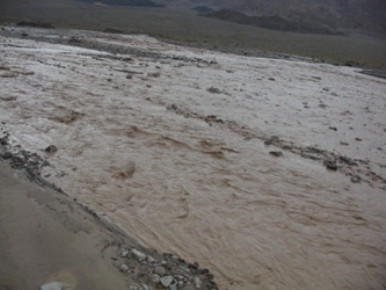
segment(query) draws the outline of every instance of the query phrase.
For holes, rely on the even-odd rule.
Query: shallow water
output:
[[[170,252],[211,269],[221,289],[386,289],[386,199],[382,181],[385,176],[386,81],[356,73],[353,68],[279,60],[248,58],[168,45],[144,36],[121,37],[102,34],[89,36],[89,41],[125,45],[169,55],[195,57],[202,61],[187,61],[170,58],[160,59],[132,57],[130,61],[98,51],[3,37],[0,42],[0,88],[0,121],[5,121],[14,145],[20,144],[26,149],[39,152],[52,143],[60,149],[57,153],[47,157],[56,170],[47,169],[48,178],[69,194],[119,225],[141,242],[162,252]],[[368,162],[363,170],[370,170],[380,176],[358,184],[352,183],[347,175],[325,169],[322,163],[302,158],[298,154],[281,150],[285,156],[277,158],[269,154],[276,147],[264,145],[263,138],[275,135],[298,146],[313,146]],[[219,94],[208,92],[209,87],[221,89]],[[87,40],[87,32],[76,32]],[[136,72],[128,79],[128,72]]]

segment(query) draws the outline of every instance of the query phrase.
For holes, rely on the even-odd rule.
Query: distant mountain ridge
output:
[[[249,16],[276,16],[292,22],[306,21],[304,22],[315,23],[331,29],[340,29],[359,30],[380,33],[386,36],[386,0],[288,0],[193,0],[154,0],[154,2],[168,6],[181,6],[193,8],[199,6],[207,6],[212,9],[216,10],[229,9],[243,13]]]
[[[297,20],[294,21],[288,20],[276,15],[274,16],[248,16],[240,12],[235,11],[230,9],[224,9],[210,13],[204,14],[202,16],[214,18],[231,22],[242,24],[250,25],[273,30],[288,31],[302,33],[322,34],[329,35],[345,35],[341,32],[334,31],[321,25],[317,23],[312,23],[307,21]]]
[[[153,7],[162,7],[165,5],[157,4],[150,0],[76,0],[79,1],[91,3],[95,3],[96,2],[109,5],[113,5],[132,6]]]

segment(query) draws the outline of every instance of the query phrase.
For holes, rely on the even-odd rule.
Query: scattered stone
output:
[[[355,138],[355,140],[361,142],[363,140],[360,138]]]
[[[167,110],[177,110],[177,106],[174,104],[169,105],[167,106]]]
[[[172,276],[164,276],[166,277],[162,277],[160,280],[161,284],[166,288],[169,287],[169,286],[172,282],[174,280]]]
[[[319,107],[324,109],[328,106],[326,104],[322,103],[321,104],[320,102]]]
[[[341,141],[340,144],[343,146],[349,146],[349,143]]]
[[[339,156],[339,158],[341,161],[346,163],[351,166],[358,166],[358,164],[351,159],[347,157],[343,156]]]
[[[360,177],[356,175],[352,177],[351,178],[351,182],[356,183],[360,183],[361,181]]]
[[[332,130],[337,131],[337,128],[335,127],[330,126],[329,129]]]
[[[196,289],[201,289],[202,287],[202,282],[200,278],[198,277],[194,277],[194,285]]]
[[[282,157],[283,155],[284,154],[280,151],[270,151],[269,154],[276,157]]]
[[[182,281],[178,281],[177,283],[177,287],[180,288],[182,288],[184,286],[184,282]]]
[[[127,265],[123,264],[120,266],[120,271],[122,272],[126,272],[130,269],[129,268]]]
[[[125,251],[122,251],[121,256],[123,257],[127,257],[129,253],[127,250],[123,250]]]
[[[44,151],[47,153],[54,153],[58,151],[58,148],[54,145],[49,145]]]
[[[156,72],[152,73],[147,73],[147,76],[150,77],[160,77],[160,72]]]
[[[167,265],[167,261],[163,260],[161,262],[162,267],[163,266]]]
[[[270,145],[275,141],[280,139],[279,138],[278,136],[272,136],[264,142],[264,144],[269,146]]]
[[[324,160],[324,164],[328,169],[332,170],[336,170],[335,171],[338,169],[336,161],[330,161],[326,160],[325,162]]]
[[[129,73],[126,77],[126,79],[132,79],[134,77],[130,74]]]
[[[169,285],[169,290],[177,290],[177,283],[174,283],[172,284]]]
[[[151,287],[146,284],[142,284],[140,289],[143,290],[152,290],[152,287]]]
[[[158,267],[154,268],[154,273],[160,276],[161,277],[165,276],[166,275],[166,271],[165,268],[160,266],[161,267]]]
[[[137,260],[141,262],[141,261],[145,260],[147,256],[145,256],[147,255],[141,252],[136,249],[132,249],[132,253]]]
[[[212,86],[213,87],[208,88],[207,91],[211,93],[220,94],[221,92],[221,90]]]
[[[191,269],[197,270],[199,268],[199,264],[196,262],[192,263],[191,262],[188,266],[190,270]]]
[[[285,145],[281,148],[284,150],[290,150],[293,148],[289,145]]]
[[[45,284],[40,287],[40,290],[62,290],[64,285],[62,283],[58,282],[52,282]]]
[[[155,274],[151,275],[151,277],[150,277],[152,282],[155,284],[159,284],[160,282],[160,278],[162,277],[158,276],[160,275]]]
[[[147,257],[147,261],[150,263],[154,263],[155,261],[155,260],[152,256],[148,255]]]
[[[252,138],[248,136],[244,138],[244,141],[250,141]]]
[[[271,77],[267,80],[274,81],[275,81],[275,78]]]

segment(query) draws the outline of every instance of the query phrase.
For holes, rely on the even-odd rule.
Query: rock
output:
[[[358,166],[358,164],[351,159],[347,157],[343,156],[339,156],[339,158],[341,161],[346,163],[351,166]]]
[[[349,143],[341,141],[340,144],[343,146],[349,146]]]
[[[58,151],[58,148],[54,145],[48,145],[50,146],[46,147],[44,151],[47,153],[54,153]]]
[[[121,256],[123,257],[127,257],[129,253],[127,250],[123,250],[125,251],[122,251]]]
[[[188,266],[190,270],[191,269],[197,270],[199,268],[199,264],[196,262],[192,263],[191,262]]]
[[[201,289],[202,287],[202,282],[200,278],[198,277],[194,277],[194,285],[196,289]]]
[[[325,107],[326,109],[327,105],[323,103],[321,103],[320,102],[319,107],[324,109]]]
[[[329,129],[332,130],[337,131],[337,128],[335,127],[330,126]]]
[[[163,260],[162,262],[161,260],[161,265],[163,266],[167,265],[167,261]]]
[[[361,142],[363,140],[360,138],[355,138],[355,140]]]
[[[293,148],[289,145],[285,145],[281,148],[284,150],[290,150]]]
[[[274,141],[279,140],[279,137],[277,136],[272,136],[263,143],[266,145],[271,145]]]
[[[267,80],[274,81],[275,81],[275,78],[271,77]]]
[[[152,290],[152,287],[149,286],[145,284],[142,284],[140,289],[143,290]]]
[[[328,169],[333,170],[337,170],[338,166],[337,168],[337,164],[336,161],[330,161],[326,160],[325,162],[324,160],[324,164]]]
[[[174,104],[169,105],[167,106],[167,110],[177,110],[177,106]]]
[[[154,269],[154,273],[160,276],[161,277],[165,276],[166,275],[166,271],[164,267],[157,267]]]
[[[159,284],[160,282],[160,276],[156,274],[152,274],[154,275],[150,275],[152,276],[150,277],[152,282],[155,284]]]
[[[299,155],[303,158],[309,159],[312,160],[319,160],[320,158],[316,156],[310,154],[302,153]]]
[[[129,268],[127,265],[123,264],[120,266],[120,271],[122,272],[126,272],[130,269]]]
[[[147,256],[145,256],[147,255],[143,253],[136,249],[132,249],[132,253],[137,260],[141,262],[141,261],[145,260]]]
[[[52,282],[45,284],[40,287],[40,290],[62,290],[64,286],[62,283],[58,282]]]
[[[179,281],[178,283],[177,281],[177,286],[178,288],[182,288],[184,286],[184,282],[183,281]]]
[[[169,285],[169,290],[177,290],[177,283],[174,283],[172,284]]]
[[[356,183],[360,183],[361,179],[360,177],[356,175],[356,176],[351,177],[351,182]]]
[[[147,73],[147,76],[150,77],[160,77],[160,72],[156,72],[152,73]]]
[[[221,92],[221,90],[212,86],[213,87],[208,88],[207,91],[211,93],[220,94]]]
[[[283,155],[284,154],[280,151],[270,151],[269,154],[274,156],[277,157],[282,157]]]
[[[166,288],[169,287],[169,286],[172,282],[174,280],[172,276],[165,276],[161,278],[160,281],[162,285]]]
[[[148,255],[147,257],[147,261],[150,263],[154,263],[155,261],[155,260],[152,256]]]

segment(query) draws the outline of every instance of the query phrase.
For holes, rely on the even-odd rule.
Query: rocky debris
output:
[[[148,78],[149,77],[151,77],[155,78],[160,77],[160,72],[155,72],[151,73],[147,73]]]
[[[166,275],[166,271],[164,267],[160,266],[161,267],[157,267],[154,269],[154,273],[160,276],[161,277],[165,276]]]
[[[200,278],[196,277],[194,279],[194,284],[196,289],[201,289],[202,287],[202,280],[201,282]]]
[[[58,148],[54,145],[50,145],[43,150],[47,153],[54,153],[58,151]]]
[[[116,259],[111,259],[113,264],[121,273],[130,277],[139,284],[131,285],[131,289],[143,290],[148,289],[166,289],[171,290],[178,289],[187,290],[191,289],[214,290],[219,290],[214,281],[214,277],[208,269],[200,269],[197,262],[188,264],[182,259],[166,253],[162,254],[158,254],[155,250],[142,248],[137,246],[124,246],[116,249],[118,250],[110,256]],[[151,257],[150,262],[148,257]]]
[[[124,272],[128,272],[129,271],[129,267],[127,265],[123,264],[120,266],[120,271]]]
[[[147,255],[141,252],[136,249],[134,249],[133,248],[132,253],[137,260],[141,262],[141,261],[145,260],[147,256],[145,256]]]
[[[303,158],[313,160],[320,160],[320,157],[310,154],[305,153],[301,153],[300,156]]]
[[[217,88],[212,86],[213,87],[208,88],[207,91],[211,93],[217,94],[221,94],[222,91],[221,90]]]
[[[153,284],[154,283],[156,285],[160,283],[160,281],[161,277],[159,275],[155,274],[150,277]]]
[[[268,146],[271,145],[277,141],[279,141],[279,137],[277,136],[271,136],[269,139],[265,140],[264,144]]]
[[[356,183],[360,183],[361,181],[360,177],[356,175],[352,177],[351,178],[351,182]]]
[[[214,122],[222,124],[224,124],[224,120],[214,115],[207,115],[209,116],[205,117],[205,121],[208,123]]]
[[[165,276],[161,278],[160,281],[162,285],[166,288],[170,286],[169,285],[173,282],[174,278],[171,276]]]
[[[332,126],[328,127],[330,130],[337,131],[337,128]]]
[[[140,290],[152,290],[154,289],[146,284],[142,284]]]
[[[282,157],[283,155],[284,154],[280,151],[270,151],[269,154],[276,157]]]
[[[62,290],[64,286],[62,283],[58,282],[52,282],[45,284],[40,287],[40,290]]]
[[[324,164],[328,169],[336,171],[338,169],[337,162],[335,161],[331,161],[327,160],[323,162],[325,163]]]

